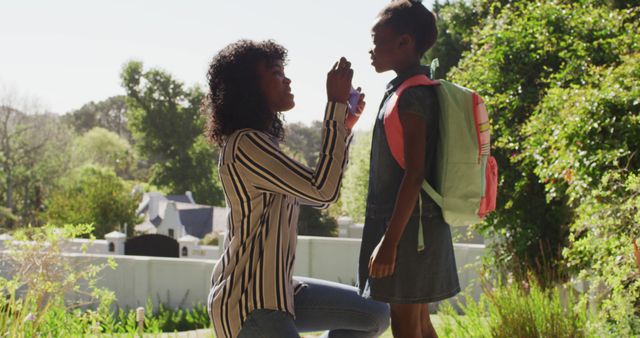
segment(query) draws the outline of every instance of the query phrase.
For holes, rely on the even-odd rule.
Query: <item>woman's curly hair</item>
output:
[[[282,46],[270,40],[263,41],[240,40],[227,46],[214,56],[210,64],[207,75],[209,90],[203,105],[203,111],[207,117],[205,135],[209,141],[222,145],[227,137],[237,130],[247,128],[260,130],[282,140],[283,134],[283,124],[278,114],[271,111],[268,106],[259,85],[258,66],[260,62],[272,63],[279,61],[286,62],[287,50]]]

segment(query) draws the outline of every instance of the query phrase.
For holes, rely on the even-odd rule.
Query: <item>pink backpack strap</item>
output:
[[[404,81],[396,90],[387,101],[384,119],[384,127],[388,145],[394,158],[401,168],[405,169],[404,144],[403,131],[398,112],[398,98],[402,95],[403,91],[411,87],[433,85],[438,85],[439,81],[430,79],[425,75],[416,75]]]

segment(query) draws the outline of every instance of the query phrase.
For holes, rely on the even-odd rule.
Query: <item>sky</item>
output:
[[[21,96],[35,98],[46,111],[63,114],[78,108],[91,101],[101,101],[111,96],[124,94],[119,77],[122,66],[129,60],[141,60],[146,68],[160,68],[188,86],[199,85],[205,88],[207,67],[214,54],[228,44],[242,38],[258,40],[272,39],[288,49],[290,55],[285,74],[291,79],[297,107],[284,115],[287,122],[309,122],[322,119],[326,96],[325,85],[326,73],[339,57],[344,56],[351,60],[354,71],[354,87],[361,86],[366,95],[367,107],[356,129],[365,130],[373,127],[375,113],[387,82],[395,76],[392,72],[378,74],[371,68],[368,52],[371,47],[371,28],[379,12],[389,0],[272,0],[268,1],[174,0],[104,0],[100,1],[78,0],[0,0],[0,90],[16,92]],[[429,9],[432,1],[424,0]]]

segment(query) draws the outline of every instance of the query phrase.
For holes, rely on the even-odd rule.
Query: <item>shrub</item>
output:
[[[115,267],[112,260],[107,264],[89,264],[75,265],[62,254],[62,244],[68,239],[90,234],[92,227],[88,225],[71,226],[67,225],[61,228],[46,226],[42,228],[29,228],[16,231],[13,235],[15,242],[9,243],[7,252],[1,254],[3,269],[12,275],[11,279],[0,278],[0,321],[0,335],[12,337],[21,336],[36,336],[45,333],[54,337],[61,337],[81,333],[100,333],[99,323],[105,318],[109,316],[111,304],[115,298],[113,292],[96,287],[96,275],[107,266]],[[84,310],[90,308],[94,310]]]
[[[529,284],[519,283],[502,283],[498,282],[495,287],[486,287],[478,301],[474,301],[471,297],[465,297],[466,305],[460,305],[465,315],[458,315],[449,302],[441,305],[439,317],[442,322],[440,329],[440,334],[446,337],[493,338],[511,337],[528,338],[550,337],[559,338],[598,337],[586,322],[591,317],[584,302],[584,297],[578,295],[571,286],[559,287],[545,290],[536,283]]]

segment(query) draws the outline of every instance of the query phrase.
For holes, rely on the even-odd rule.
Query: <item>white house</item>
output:
[[[143,216],[144,221],[134,227],[135,232],[143,234],[162,234],[177,239],[182,237],[188,235],[201,239],[207,234],[213,232],[221,232],[225,230],[226,226],[226,219],[228,210],[226,208],[197,204],[194,200],[191,192],[187,191],[184,195],[171,195],[165,196],[161,193],[157,192],[152,192],[144,193],[142,201],[137,210],[138,215]]]

